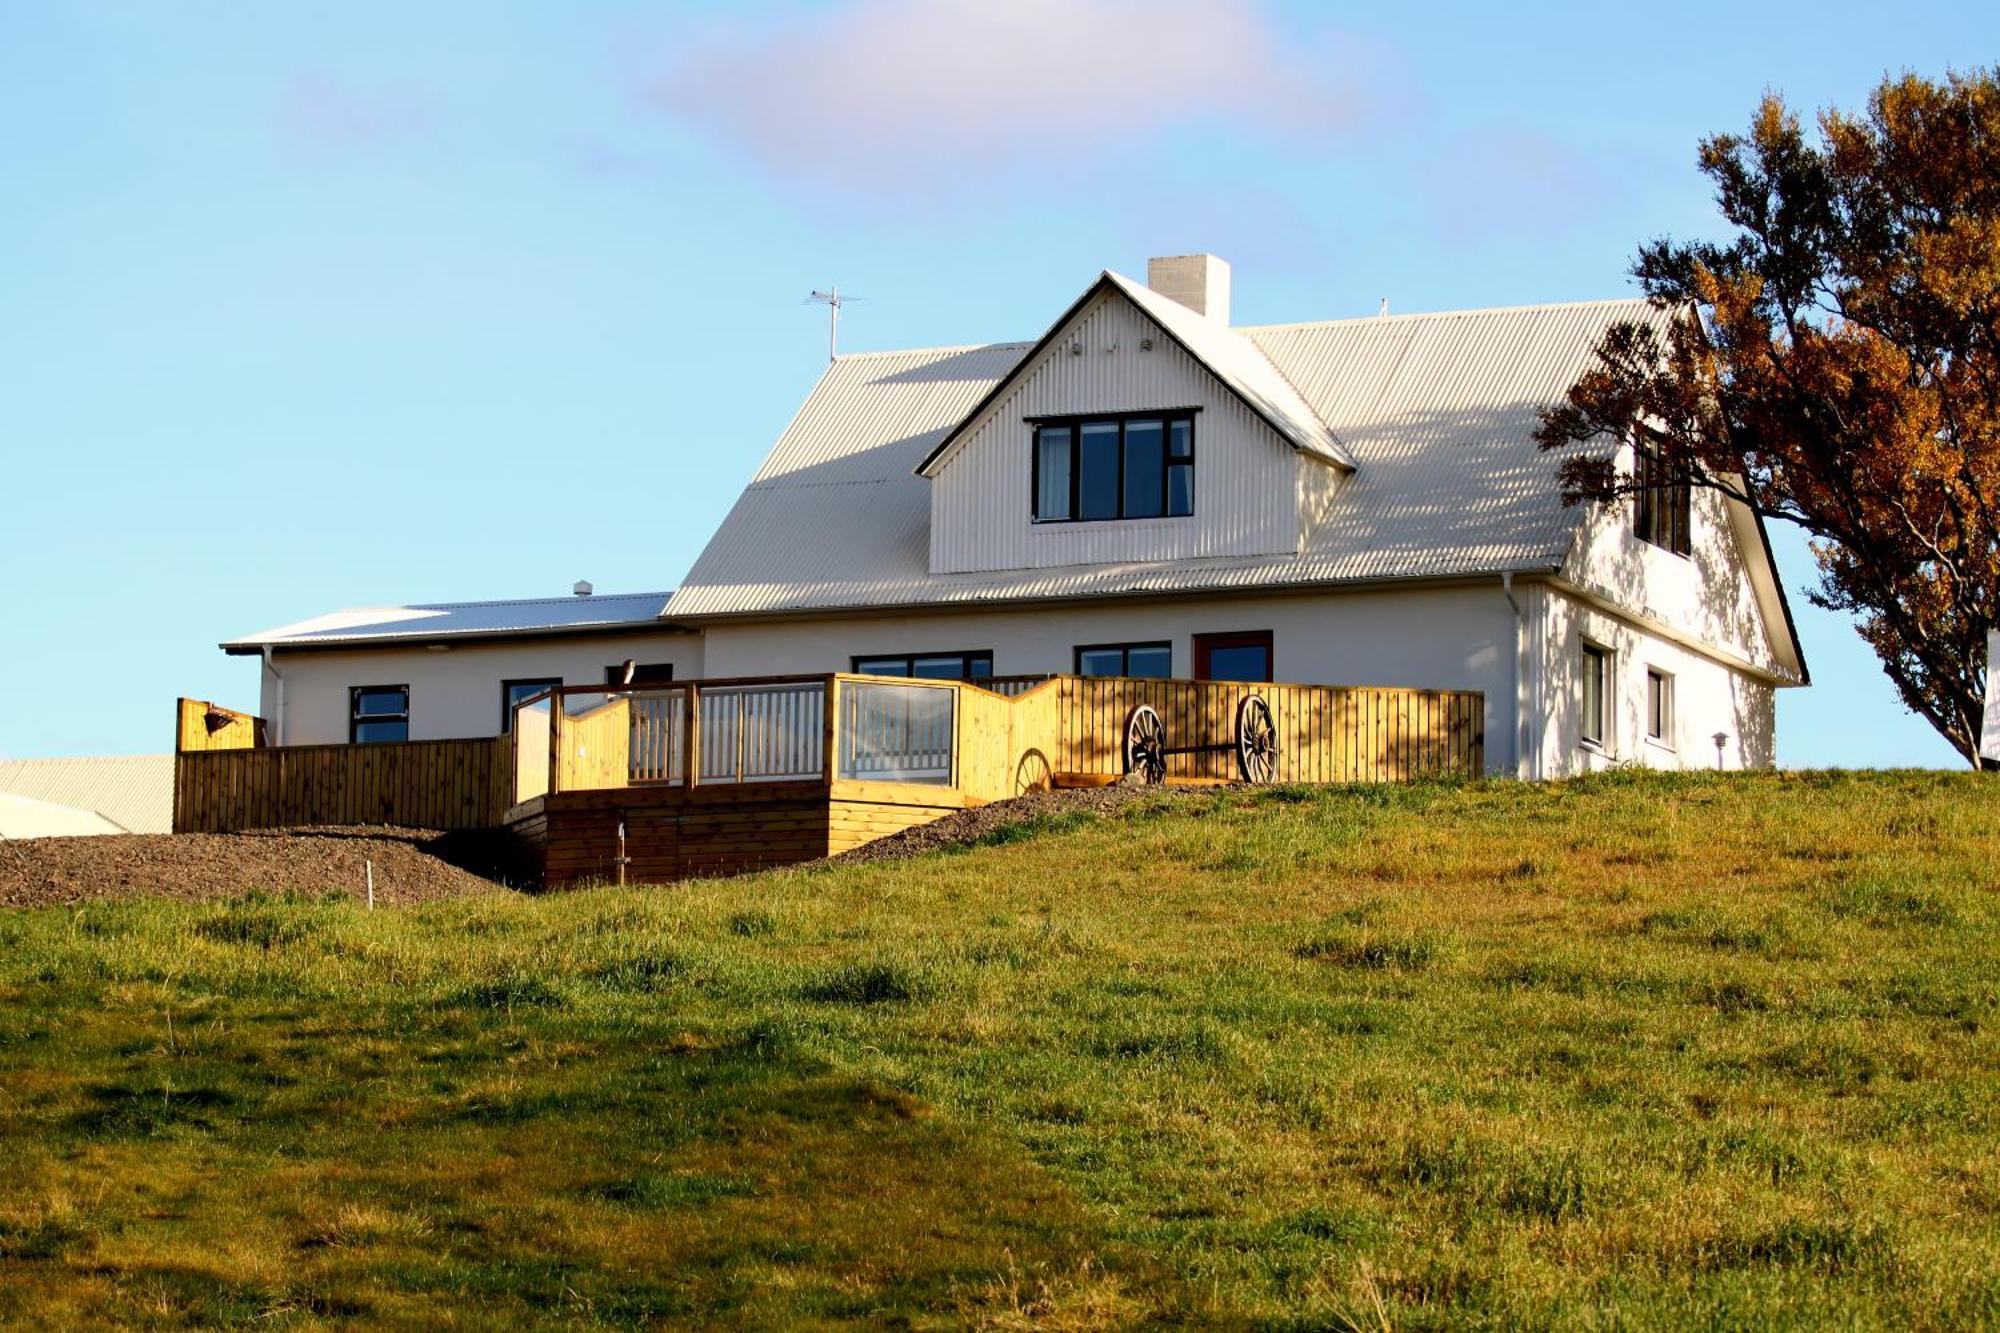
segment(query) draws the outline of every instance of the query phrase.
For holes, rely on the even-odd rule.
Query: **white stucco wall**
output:
[[[1527,714],[1539,723],[1527,740],[1523,778],[1555,778],[1629,765],[1671,769],[1764,768],[1775,764],[1775,691],[1772,685],[1548,585],[1526,589]],[[1586,641],[1610,650],[1609,731],[1601,747],[1583,742],[1583,648]],[[1673,724],[1665,744],[1646,737],[1647,668],[1659,669],[1673,677]],[[1726,737],[1720,756],[1713,738],[1717,732]]]
[[[1514,622],[1497,580],[1480,586],[1361,593],[1218,597],[1171,602],[1111,602],[1013,610],[967,611],[709,626],[705,651],[706,675],[721,676],[847,670],[856,655],[992,650],[997,675],[1072,671],[1076,646],[1165,640],[1173,643],[1173,674],[1192,675],[1194,634],[1269,630],[1273,633],[1274,675],[1284,682],[1479,690],[1487,699],[1487,757],[1491,772],[1514,771]]]
[[[931,480],[930,569],[937,573],[1293,552],[1302,538],[1299,465],[1294,450],[1158,326],[1121,295],[1105,293],[1084,308],[1050,345],[1042,362],[990,408]],[[1194,513],[1181,518],[1035,524],[1031,515],[1032,428],[1026,418],[1097,412],[1166,410],[1199,407],[1195,422]],[[1316,462],[1314,506],[1336,482],[1335,470]]]
[[[559,675],[566,684],[602,684],[605,669],[629,658],[645,664],[671,663],[677,679],[703,674],[702,642],[698,635],[656,633],[535,639],[507,643],[459,644],[437,653],[420,644],[388,649],[277,652],[276,666],[285,683],[281,741],[288,745],[347,742],[351,686],[406,685],[410,688],[410,739],[441,739],[489,736],[499,733],[502,681]],[[260,716],[278,719],[277,683],[258,665],[262,680]]]
[[[1691,497],[1690,555],[1684,557],[1635,536],[1632,500],[1592,507],[1563,573],[1569,581],[1641,616],[1660,622],[1762,670],[1775,673],[1781,670],[1773,639],[1786,633],[1781,614],[1761,601],[1749,571],[1753,561],[1762,565],[1761,542],[1748,551],[1727,499],[1714,491],[1698,490]],[[1629,448],[1621,465],[1630,470]]]

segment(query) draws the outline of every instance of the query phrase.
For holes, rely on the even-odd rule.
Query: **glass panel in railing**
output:
[[[948,784],[952,777],[956,691],[948,688],[853,682],[842,686],[840,777],[849,779]]]
[[[632,783],[677,783],[684,780],[685,691],[675,690],[635,690],[629,695],[628,776]]]
[[[515,707],[511,724],[514,740],[515,773],[513,799],[516,804],[547,794],[549,768],[550,698],[544,698]]]

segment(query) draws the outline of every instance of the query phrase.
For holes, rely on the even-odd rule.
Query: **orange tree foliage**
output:
[[[2000,83],[1991,69],[1933,82],[1909,76],[1884,82],[1860,117],[1826,112],[1810,137],[1777,96],[1765,99],[1747,135],[1720,135],[1701,144],[1700,164],[1735,235],[1726,243],[1655,242],[1642,248],[1634,272],[1654,304],[1675,314],[1662,331],[1631,323],[1610,330],[1564,404],[1543,413],[1542,447],[1561,451],[1566,499],[1610,501],[1638,490],[1637,473],[1591,443],[1631,438],[1669,463],[1659,474],[1723,493],[1807,531],[1821,570],[1815,603],[1852,613],[1906,703],[1976,764],[1987,629],[2000,621],[2000,354]]]

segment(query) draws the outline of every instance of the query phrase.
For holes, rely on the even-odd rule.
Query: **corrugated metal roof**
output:
[[[116,826],[111,831],[162,833],[171,832],[174,756],[158,755],[0,760],[0,793],[98,814]]]
[[[491,637],[651,624],[658,619],[673,593],[653,592],[346,609],[224,642],[225,651],[250,652],[265,647],[352,644],[417,639],[427,640],[476,636]]]
[[[911,471],[1022,358],[1021,343],[843,357],[831,365],[668,605],[673,617],[1364,582],[1559,569],[1584,510],[1563,507],[1555,474],[1559,459],[1539,451],[1533,438],[1539,408],[1559,400],[1612,322],[1662,318],[1641,299],[1240,328],[1234,333],[1263,354],[1355,462],[1328,514],[1295,554],[937,575],[928,572],[929,483]]]

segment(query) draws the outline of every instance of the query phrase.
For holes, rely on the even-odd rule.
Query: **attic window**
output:
[[[1655,450],[1641,443],[1635,454],[1635,482],[1639,488],[1634,495],[1634,531],[1639,538],[1682,556],[1691,554],[1691,487],[1685,476],[1675,477]]]
[[[1031,492],[1033,519],[1037,522],[1095,521],[1186,516],[1192,514],[1194,455],[1194,411],[1174,411],[1039,419],[1035,421]]]

